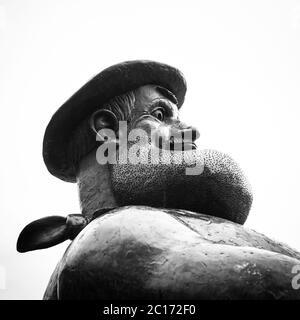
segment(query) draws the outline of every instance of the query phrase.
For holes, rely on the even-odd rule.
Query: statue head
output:
[[[150,61],[130,61],[113,66],[101,72],[89,81],[58,109],[47,126],[44,138],[43,153],[45,163],[51,174],[67,182],[78,182],[80,201],[83,216],[88,219],[92,218],[94,213],[100,210],[130,205],[143,205],[159,208],[168,208],[183,209],[227,219],[240,224],[245,222],[252,203],[252,194],[247,180],[239,167],[231,157],[215,150],[203,150],[200,143],[196,144],[200,134],[196,128],[186,124],[180,120],[180,109],[184,101],[186,90],[186,82],[181,72],[175,68],[161,63]]]

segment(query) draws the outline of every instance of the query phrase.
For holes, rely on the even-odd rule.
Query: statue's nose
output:
[[[187,140],[193,141],[197,140],[200,136],[200,132],[199,131],[196,127],[192,126],[190,126],[181,130],[182,135],[182,139],[185,141],[189,141]]]

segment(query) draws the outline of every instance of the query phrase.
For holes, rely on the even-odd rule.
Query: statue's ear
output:
[[[116,116],[112,111],[105,109],[101,109],[93,113],[90,119],[90,126],[92,130],[96,133],[99,139],[96,140],[105,141],[105,137],[108,136],[112,139],[109,140],[114,140],[112,136],[112,134],[115,138],[115,133],[117,132],[118,128],[118,120]],[[101,133],[105,132],[105,134]]]
[[[17,251],[21,252],[25,252],[34,250],[47,248],[58,244],[68,239],[73,240],[79,232],[85,227],[88,222],[81,214],[71,214],[66,217],[56,216],[51,216],[39,219],[32,222],[25,227],[20,234],[17,243]]]

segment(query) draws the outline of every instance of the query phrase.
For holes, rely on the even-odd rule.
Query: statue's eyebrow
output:
[[[176,96],[171,92],[163,87],[157,86],[156,89],[157,91],[172,102],[177,105],[178,103]]]

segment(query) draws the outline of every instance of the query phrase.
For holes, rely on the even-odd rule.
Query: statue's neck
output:
[[[94,212],[100,209],[112,207],[116,207],[117,205],[111,186],[110,172],[109,171],[108,165],[100,165],[96,160],[96,151],[93,151],[85,157],[80,163],[77,178],[79,193],[81,210],[83,215],[90,219]]]

